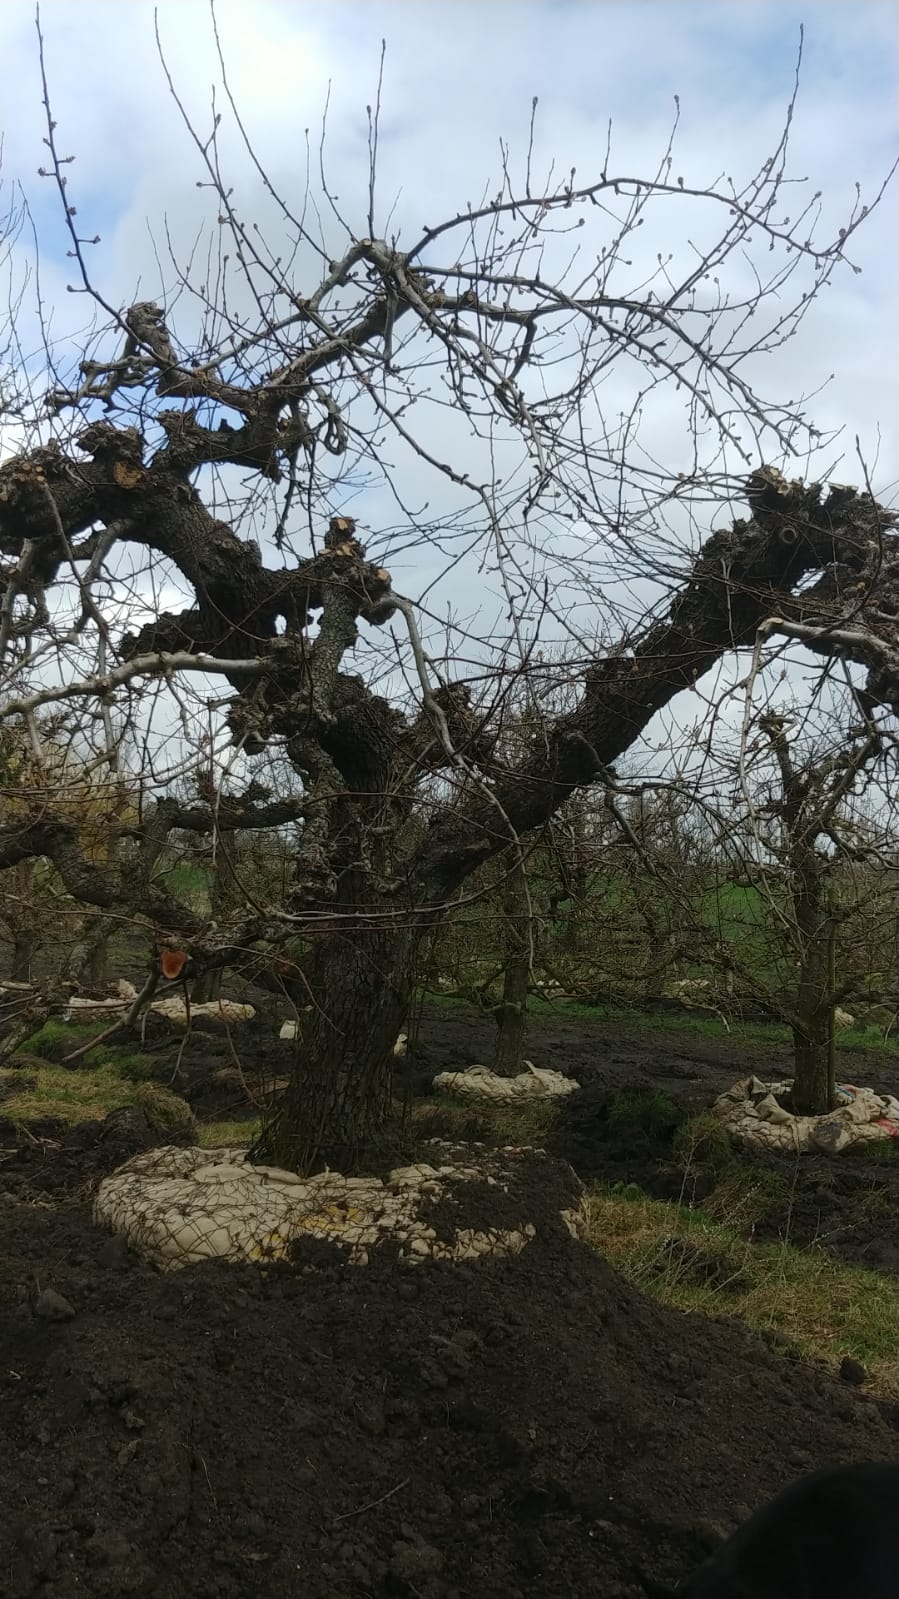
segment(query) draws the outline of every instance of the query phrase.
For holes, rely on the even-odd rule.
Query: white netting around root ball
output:
[[[845,1085],[837,1086],[837,1106],[828,1114],[817,1116],[796,1115],[785,1108],[779,1101],[791,1093],[793,1082],[765,1082],[753,1076],[737,1083],[715,1101],[713,1112],[745,1146],[781,1153],[810,1152],[836,1154],[851,1146],[899,1138],[899,1100],[892,1096],[879,1096],[869,1089]]]
[[[518,1104],[567,1096],[578,1089],[578,1083],[556,1071],[539,1068],[525,1061],[526,1070],[515,1077],[501,1077],[483,1065],[475,1065],[457,1072],[443,1072],[434,1077],[432,1086],[436,1092],[470,1100],[498,1104]]]
[[[462,1261],[489,1255],[515,1256],[536,1236],[536,1226],[524,1216],[516,1226],[442,1228],[440,1237],[428,1219],[434,1203],[461,1185],[478,1181],[508,1193],[508,1151],[477,1152],[477,1164],[421,1164],[393,1170],[385,1181],[374,1178],[348,1178],[332,1171],[306,1178],[273,1167],[249,1165],[246,1150],[163,1147],[137,1155],[101,1183],[94,1203],[94,1220],[126,1238],[131,1247],[164,1270],[174,1270],[208,1258],[255,1262],[290,1259],[295,1245],[304,1238],[335,1244],[351,1264],[366,1265],[371,1251],[389,1240],[398,1247],[400,1258],[413,1265],[429,1258]],[[577,1210],[560,1210],[560,1216],[574,1237],[582,1234],[583,1222]]]

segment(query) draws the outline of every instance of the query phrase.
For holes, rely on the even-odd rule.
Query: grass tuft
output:
[[[702,1111],[683,1122],[674,1135],[672,1150],[674,1161],[687,1176],[695,1175],[698,1170],[714,1173],[722,1173],[737,1166],[739,1162],[733,1138],[724,1123],[710,1111]]]
[[[737,1316],[757,1332],[777,1336],[806,1356],[835,1368],[847,1354],[867,1366],[872,1389],[892,1396],[897,1392],[895,1286],[889,1276],[835,1260],[821,1248],[796,1248],[787,1244],[750,1244],[724,1221],[670,1202],[655,1201],[630,1191],[617,1193],[597,1188],[588,1200],[590,1242],[639,1289],[676,1308],[708,1315]]]
[[[72,1126],[91,1120],[101,1120],[111,1111],[131,1105],[138,1105],[157,1128],[173,1127],[192,1121],[192,1113],[186,1101],[160,1085],[145,1083],[136,1086],[122,1077],[115,1065],[109,1064],[73,1070],[41,1061],[33,1070],[0,1068],[0,1113],[6,1120],[27,1125],[31,1121],[51,1119]]]
[[[24,1074],[7,1068],[0,1068],[0,1089],[4,1090],[0,1111],[6,1119],[23,1123],[50,1118],[73,1126],[83,1121],[101,1119],[110,1111],[135,1102],[134,1090],[112,1067],[72,1070],[47,1063],[33,1073]]]
[[[201,1147],[210,1149],[248,1145],[258,1137],[262,1124],[258,1118],[238,1121],[218,1121],[201,1124],[197,1130],[197,1144]]]
[[[610,1101],[608,1117],[610,1128],[622,1133],[638,1130],[655,1139],[662,1138],[672,1133],[681,1121],[683,1114],[668,1094],[659,1089],[635,1088],[617,1092]]]
[[[74,1025],[55,1018],[47,1019],[38,1030],[22,1043],[21,1049],[29,1053],[44,1056],[63,1053],[68,1049],[75,1049],[106,1030],[110,1024],[108,1017],[92,1023]]]

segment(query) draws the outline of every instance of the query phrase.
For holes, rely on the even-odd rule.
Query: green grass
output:
[[[733,1166],[726,1166],[719,1170],[716,1185],[702,1203],[702,1209],[711,1219],[725,1222],[745,1234],[766,1221],[776,1222],[788,1213],[792,1191],[789,1179],[777,1170],[762,1166],[748,1167],[738,1160]]]
[[[672,1142],[672,1160],[683,1176],[681,1198],[689,1203],[696,1178],[703,1176],[715,1184],[702,1200],[702,1211],[713,1220],[725,1221],[741,1230],[744,1236],[761,1223],[787,1215],[791,1199],[791,1182],[781,1171],[763,1165],[747,1164],[726,1127],[711,1111],[703,1111],[686,1119],[676,1130]]]
[[[0,1102],[0,1113],[6,1119],[23,1123],[44,1118],[58,1119],[72,1126],[82,1121],[102,1118],[111,1110],[133,1102],[133,1088],[125,1084],[118,1073],[107,1067],[90,1070],[73,1071],[47,1063],[35,1073],[0,1068],[0,1087],[13,1091]]]
[[[247,1145],[255,1141],[261,1130],[262,1123],[258,1118],[239,1121],[219,1121],[202,1124],[198,1127],[197,1143],[202,1147],[211,1149]]]
[[[165,864],[155,871],[153,880],[165,888],[177,899],[200,913],[208,913],[210,902],[210,886],[212,875],[208,869],[183,861]]]
[[[153,1081],[158,1067],[158,1060],[142,1052],[131,1052],[116,1048],[112,1045],[104,1045],[87,1052],[83,1059],[89,1065],[108,1065],[114,1067],[127,1079],[133,1082]]]
[[[891,1395],[897,1390],[895,1285],[889,1276],[834,1260],[821,1249],[802,1249],[783,1244],[750,1245],[724,1221],[673,1203],[651,1200],[630,1185],[618,1192],[596,1189],[587,1201],[591,1244],[642,1291],[678,1309],[709,1315],[737,1316],[756,1331],[777,1334],[808,1358],[822,1360],[834,1368],[846,1354],[859,1360],[868,1368],[872,1388]]]
[[[613,1096],[609,1106],[609,1126],[621,1132],[640,1130],[653,1137],[661,1137],[674,1131],[682,1119],[682,1114],[668,1094],[658,1089],[634,1089],[620,1091]]]
[[[193,1122],[193,1114],[187,1102],[169,1089],[162,1085],[148,1082],[132,1088],[132,1102],[144,1111],[154,1126],[161,1129],[183,1126],[185,1122]]]
[[[165,1088],[155,1084],[135,1085],[126,1081],[113,1065],[73,1070],[47,1063],[33,1071],[0,1067],[0,1089],[12,1091],[0,1101],[0,1113],[6,1120],[26,1124],[35,1120],[53,1119],[72,1127],[86,1120],[100,1120],[113,1110],[130,1105],[139,1105],[158,1126],[171,1126],[184,1121],[190,1113],[185,1102]]]
[[[97,1022],[75,1025],[53,1019],[46,1021],[41,1028],[22,1043],[20,1052],[39,1057],[50,1062],[60,1062],[68,1055],[80,1049],[93,1038],[100,1036],[110,1024],[107,1018]],[[122,1048],[111,1041],[88,1050],[73,1065],[98,1070],[110,1068],[137,1080],[148,1077],[152,1064],[151,1058],[141,1051]]]
[[[23,1041],[21,1048],[23,1052],[39,1055],[45,1054],[48,1050],[60,1052],[67,1045],[74,1049],[105,1031],[110,1024],[109,1018],[95,1022],[75,1025],[56,1019],[49,1019],[33,1034]]]
[[[840,1159],[844,1161],[862,1160],[882,1165],[892,1165],[899,1161],[899,1139],[889,1138],[870,1142],[864,1142],[849,1146],[841,1152]]]
[[[672,1143],[672,1155],[676,1164],[687,1173],[700,1169],[705,1171],[722,1172],[739,1165],[734,1140],[723,1122],[708,1109],[690,1117],[677,1128]]]

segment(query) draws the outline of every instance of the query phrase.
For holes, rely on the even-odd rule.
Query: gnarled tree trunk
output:
[[[643,997],[648,1003],[658,999],[664,994],[666,982],[677,955],[677,944],[674,934],[669,930],[644,917],[647,927],[648,952],[643,978]]]
[[[46,921],[36,900],[35,887],[36,873],[34,860],[26,860],[19,863],[12,874],[15,884],[15,892],[7,908],[6,920],[11,936],[10,976],[15,982],[31,983],[33,963],[46,935]]]
[[[840,652],[865,667],[870,702],[899,707],[899,653],[883,607],[895,599],[896,542],[890,513],[843,486],[789,484],[775,469],[761,468],[746,483],[750,516],[708,537],[667,609],[618,643],[608,640],[585,666],[579,698],[513,763],[497,760],[462,683],[432,688],[411,605],[392,590],[389,571],[368,562],[351,518],[334,516],[316,554],[286,569],[264,566],[258,548],[206,508],[194,483],[198,468],[226,460],[273,476],[310,436],[304,419],[286,427],[282,414],[332,356],[314,348],[289,363],[277,385],[234,387],[209,367],[180,366],[158,307],[141,303],[128,312],[129,338],[154,354],[156,394],[210,400],[243,413],[240,429],[203,427],[196,410],[158,415],[167,442],[156,450],[137,429],[99,420],[79,433],[77,461],[55,443],[0,465],[0,549],[18,558],[30,539],[46,587],[71,559],[66,542],[102,522],[176,565],[195,602],[177,615],[163,613],[121,640],[122,672],[150,676],[216,660],[235,691],[226,716],[231,735],[251,760],[277,738],[303,780],[303,804],[282,819],[300,821],[296,881],[287,909],[297,932],[319,941],[310,965],[314,1003],[282,1110],[259,1147],[284,1164],[309,1171],[325,1162],[350,1168],[375,1147],[390,1110],[393,1046],[408,1006],[415,916],[431,927],[450,911],[460,886],[483,865],[547,823],[581,788],[601,781],[658,711],[735,649],[756,646],[760,628],[803,639],[825,656]],[[181,947],[203,967],[223,963],[219,930],[150,875],[153,816],[144,825],[138,870],[126,870],[114,851],[100,864],[86,856],[74,822],[49,807],[0,829],[0,869],[44,856],[75,900],[115,915],[133,914],[162,934],[177,930]],[[422,712],[412,718],[342,665],[358,638],[358,619],[381,626],[399,610],[407,619],[422,687]],[[352,336],[360,347],[421,298],[394,252],[364,241],[385,286]],[[252,900],[252,913],[228,933],[227,964],[242,960],[260,942],[283,944],[286,921]],[[405,837],[423,778],[438,771],[452,771],[452,798],[436,803],[425,827]],[[232,826],[245,827],[278,807],[258,806],[248,793],[232,810]],[[842,562],[852,576],[849,629],[842,631]],[[204,804],[198,830],[221,830],[222,807]],[[156,804],[160,830],[175,825],[167,799]],[[335,360],[344,361],[345,339],[328,336]],[[334,894],[346,874],[357,877],[353,893]],[[870,616],[857,594],[878,596]],[[316,610],[322,611],[314,639],[306,631]]]
[[[89,987],[96,990],[104,990],[109,982],[109,942],[111,934],[111,929],[107,924],[91,942],[86,965],[86,976]]]
[[[306,968],[312,1009],[304,1013],[296,1047],[297,1059],[276,1115],[261,1135],[253,1155],[290,1170],[309,1173],[328,1168],[346,1173],[377,1163],[379,1147],[383,1147],[393,1099],[394,1048],[409,1007],[415,937],[407,928],[394,929],[389,926],[355,926],[320,939]]]

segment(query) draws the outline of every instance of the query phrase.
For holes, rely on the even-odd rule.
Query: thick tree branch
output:
[[[775,472],[765,468],[752,476],[747,490],[755,520],[712,535],[701,550],[690,580],[673,601],[665,618],[647,629],[628,651],[596,659],[588,670],[579,707],[553,724],[542,747],[497,786],[496,797],[517,834],[542,826],[578,788],[593,781],[633,744],[654,714],[681,690],[692,686],[728,650],[749,645],[800,580],[838,554],[863,578],[866,569],[884,571],[884,549],[894,564],[899,553],[896,537],[882,532],[893,520],[867,496],[836,487],[823,501],[819,485],[788,484]],[[437,818],[411,867],[423,898],[441,897],[452,891],[468,874],[508,844],[492,804],[482,802]],[[894,625],[880,652],[872,650],[871,632],[857,625],[838,645],[845,655],[869,667],[868,691],[891,703],[892,681],[886,669],[899,653],[899,629]],[[813,630],[808,640],[824,647],[821,631]],[[878,606],[883,609],[884,593],[878,590]]]
[[[21,826],[4,828],[0,833],[0,870],[30,858],[43,857],[52,862],[66,889],[78,902],[116,911],[190,934],[201,930],[206,921],[142,875],[89,861],[82,852],[77,828],[69,822],[46,813],[38,820]]]

